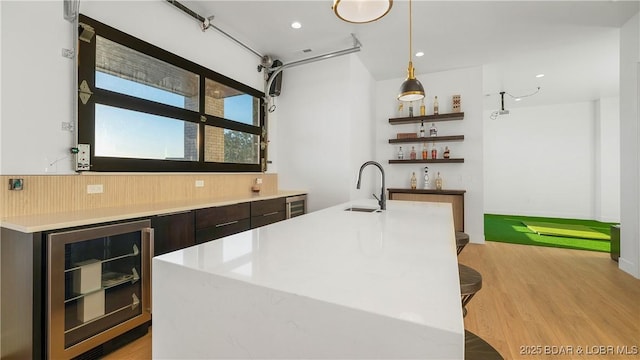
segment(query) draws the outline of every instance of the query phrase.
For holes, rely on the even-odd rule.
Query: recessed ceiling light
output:
[[[291,27],[295,29],[300,29],[302,26],[300,22],[299,22],[296,21],[291,23]]]
[[[519,98],[516,98],[513,100],[517,101],[521,101],[523,99]]]
[[[541,78],[545,76],[545,74],[544,74],[540,73],[542,74],[538,74],[534,77],[538,78]]]
[[[416,57],[420,57],[424,56],[424,52],[420,51],[415,54]]]

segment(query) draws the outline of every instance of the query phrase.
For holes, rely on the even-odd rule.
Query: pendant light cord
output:
[[[410,38],[409,55],[409,60],[411,63],[412,59],[412,2],[413,1],[409,0],[409,34]]]

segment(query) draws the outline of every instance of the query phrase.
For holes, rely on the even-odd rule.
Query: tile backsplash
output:
[[[228,173],[212,174],[208,173],[186,174],[114,174],[84,173],[67,175],[24,175],[0,176],[0,180],[5,184],[0,191],[0,217],[6,217],[41,214],[143,204],[157,204],[188,200],[221,200],[229,198],[252,196],[251,188],[257,178],[262,179],[260,195],[276,194],[278,190],[277,174],[253,173]],[[22,178],[23,190],[9,190],[9,179]]]

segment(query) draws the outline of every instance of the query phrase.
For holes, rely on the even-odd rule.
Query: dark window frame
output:
[[[204,161],[205,135],[204,129],[206,125],[253,134],[259,136],[260,145],[265,141],[263,134],[265,127],[264,93],[156,46],[81,14],[80,23],[89,25],[95,30],[95,34],[162,61],[196,74],[200,76],[199,112],[179,108],[95,87],[96,47],[95,35],[90,42],[79,41],[78,89],[84,79],[93,93],[86,105],[78,100],[78,143],[91,145],[91,171],[104,172],[261,172],[266,171],[265,146],[259,146],[259,164],[248,164]],[[167,117],[198,124],[198,161],[146,159],[109,157],[96,157],[94,152],[95,136],[95,104],[100,104]],[[207,78],[240,91],[259,99],[259,126],[246,124],[205,113],[205,82]]]

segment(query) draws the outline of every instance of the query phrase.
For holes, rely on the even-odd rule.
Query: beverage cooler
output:
[[[153,254],[153,231],[149,220],[137,221],[66,231],[48,233],[45,237],[47,252],[46,311],[48,315],[46,338],[48,357],[54,359],[69,359],[85,353],[110,340],[149,321],[151,317],[151,298],[150,294],[151,276],[151,254]]]

